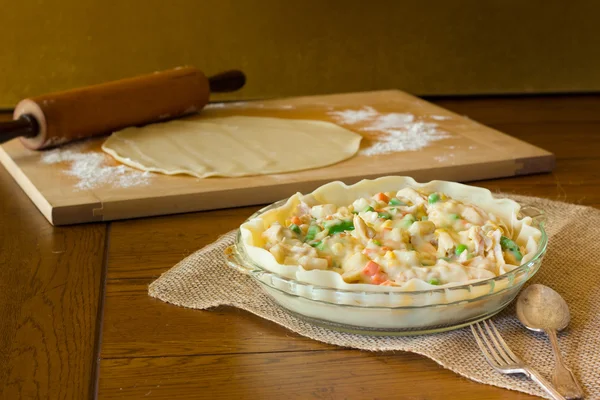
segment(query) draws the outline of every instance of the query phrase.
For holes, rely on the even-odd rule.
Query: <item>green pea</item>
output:
[[[387,212],[379,212],[378,215],[379,218],[388,219],[388,220],[392,218],[391,214]]]
[[[460,215],[458,214],[451,214],[449,215],[450,219],[455,220],[456,220],[460,219]]]
[[[428,200],[429,204],[433,204],[439,201],[440,199],[440,197],[438,193],[432,193],[428,196]]]
[[[314,239],[317,234],[321,232],[321,228],[317,225],[312,224],[308,229],[307,232],[305,239],[306,241],[310,241]]]
[[[520,251],[518,250],[512,250],[511,252],[517,261],[521,261],[523,257]]]
[[[415,219],[413,215],[412,214],[408,214],[404,216],[402,220],[402,227],[405,229],[409,229],[411,225],[415,222]]]
[[[318,242],[312,243],[309,245],[317,249],[323,251],[325,248],[325,243],[322,241],[318,241]]]
[[[301,230],[299,226],[295,224],[291,224],[289,227],[290,230],[298,234],[301,234]]]
[[[460,245],[456,246],[455,253],[456,255],[460,255],[463,252],[467,250],[467,246],[463,244],[458,244]]]
[[[373,244],[374,244],[378,246],[381,246],[382,245],[381,242],[375,239],[372,240]]]
[[[427,281],[427,282],[432,285],[440,285],[441,283],[437,278],[433,278]]]
[[[353,221],[350,220],[346,221],[341,221],[327,226],[330,235],[337,233],[344,232],[342,231],[354,230],[354,226]]]
[[[515,258],[517,261],[521,261],[523,257],[519,247],[515,242],[507,237],[503,236],[502,235],[500,242],[501,248],[506,251],[510,252]]]
[[[390,198],[389,204],[395,206],[405,206],[406,204],[398,199],[396,198],[392,198],[391,200]]]
[[[519,248],[517,244],[512,240],[507,237],[503,236],[502,236],[500,240],[501,248],[504,250],[518,250]]]
[[[363,211],[366,212],[371,212],[375,211],[373,207],[369,206]]]

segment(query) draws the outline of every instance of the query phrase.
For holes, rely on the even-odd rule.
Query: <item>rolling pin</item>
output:
[[[226,92],[238,90],[245,85],[245,75],[240,71],[228,71],[208,78],[198,69],[191,67],[182,67],[174,69],[112,82],[24,99],[17,104],[13,116],[13,121],[0,123],[0,143],[19,137],[26,147],[33,150],[39,150],[82,138],[109,133],[127,127],[147,124],[198,112],[209,102],[209,92]]]

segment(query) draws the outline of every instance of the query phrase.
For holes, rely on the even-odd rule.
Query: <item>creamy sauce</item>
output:
[[[333,204],[321,204],[310,206],[302,201],[284,223],[274,222],[261,234],[265,241],[264,248],[270,252],[281,265],[300,265],[306,270],[327,270],[339,273],[346,283],[363,283],[388,286],[399,286],[412,279],[420,279],[434,286],[496,277],[516,268],[527,253],[527,248],[516,244],[504,222],[477,206],[455,200],[440,192],[427,192],[410,188],[405,188],[397,192],[379,193],[373,196],[356,199],[352,204],[340,207]]]

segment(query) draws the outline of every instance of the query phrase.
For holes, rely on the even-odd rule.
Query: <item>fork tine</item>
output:
[[[477,324],[477,327],[484,342],[487,346],[494,359],[495,359],[498,366],[502,366],[505,362],[503,358],[498,355],[498,352],[496,348],[492,342],[488,339],[488,335],[484,329],[483,322],[482,320],[481,322]]]
[[[510,348],[506,343],[503,338],[500,334],[491,320],[489,320],[490,325],[502,347],[510,357],[512,362],[515,363],[520,363],[521,361],[519,357],[515,354],[514,354]]]
[[[482,352],[486,360],[492,367],[496,368],[498,367],[493,361],[492,357],[481,340],[477,331],[475,327],[473,326],[477,324],[473,324],[470,326],[474,337],[476,341],[478,346]]]
[[[495,352],[482,342],[486,340],[482,330],[478,323],[476,323],[471,325],[471,333],[472,331],[478,346],[486,360],[491,366],[499,369],[500,365],[496,356],[492,356]],[[496,361],[493,360],[496,359]]]
[[[497,340],[496,336],[490,327],[487,320],[482,321],[488,335],[492,341],[497,352],[499,356],[502,360],[501,364],[510,364],[514,363],[503,347]],[[499,337],[499,334],[496,330],[496,332]],[[490,322],[491,325],[491,321]]]
[[[500,372],[507,374],[524,373],[541,387],[554,399],[561,400],[566,400],[559,392],[536,371],[532,368],[524,364],[510,349],[490,319],[489,324],[485,321],[478,322],[470,325],[471,329],[476,341],[486,360],[493,368]],[[488,335],[493,343],[488,340]],[[497,364],[493,363],[495,358]],[[485,326],[485,333],[482,326]],[[509,362],[504,361],[509,359]],[[502,354],[501,357],[498,353]]]

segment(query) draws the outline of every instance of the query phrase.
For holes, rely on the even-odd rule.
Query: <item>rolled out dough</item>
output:
[[[171,175],[178,174],[187,174],[202,178],[213,176],[223,176],[230,177],[288,172],[315,168],[333,164],[351,157],[358,151],[362,136],[331,123],[320,121],[257,117],[235,116],[210,119],[196,117],[139,127],[129,128],[113,133],[102,146],[103,150],[122,163],[139,169]]]

